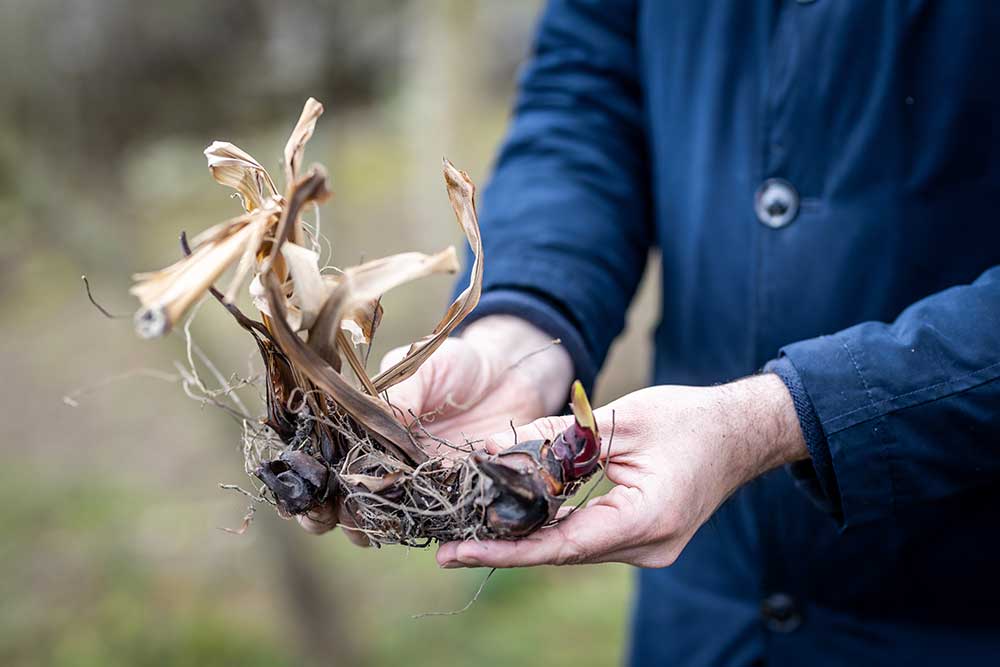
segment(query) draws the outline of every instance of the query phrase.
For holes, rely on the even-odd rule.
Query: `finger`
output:
[[[390,408],[394,416],[403,424],[407,425],[424,412],[424,392],[422,378],[419,373],[387,389],[386,394]]]
[[[343,525],[341,527],[341,531],[353,545],[363,548],[367,548],[371,546],[370,540],[365,533],[359,531],[356,527]]]
[[[638,528],[631,531],[632,537],[617,549],[610,550],[592,562],[608,562],[623,563],[642,568],[663,568],[673,564],[683,548],[684,542],[671,533],[663,534],[658,530],[641,529],[641,521],[636,524]],[[634,504],[637,499],[642,499],[642,494],[635,489],[626,490],[626,487],[618,486],[607,494],[591,499],[587,504],[587,508],[599,505],[620,505],[624,503]],[[637,518],[642,515],[641,507],[636,513]]]
[[[554,521],[558,522],[563,520],[569,515],[582,508],[574,505],[566,506],[560,507],[554,520]]]
[[[352,513],[345,507],[343,503],[340,503],[338,515],[342,530],[346,537],[355,545],[361,547],[368,547],[372,544],[365,533],[358,530],[356,521]]]
[[[484,440],[484,448],[488,453],[495,454],[513,446],[518,442],[539,439],[553,439],[572,425],[574,421],[573,416],[559,416],[557,417],[547,417],[519,426],[495,433]],[[594,411],[601,438],[601,459],[607,459],[609,452],[622,454],[632,450],[636,440],[629,437],[629,424],[620,422],[617,410],[611,405]]]
[[[332,530],[339,525],[349,541],[357,546],[366,547],[370,546],[370,541],[366,535],[358,530],[353,516],[339,503],[327,503],[295,517],[300,526],[309,533],[317,535],[323,534]]]
[[[439,546],[435,557],[438,564],[441,568],[466,567],[458,561],[457,552],[458,545],[463,543],[455,541],[444,543]]]
[[[484,446],[487,451],[494,454],[509,448],[520,442],[542,439],[552,439],[565,430],[573,423],[572,417],[546,417],[520,426],[493,434],[485,439]]]
[[[306,514],[298,515],[295,518],[303,529],[312,534],[318,535],[328,532],[337,526],[337,515],[336,510],[331,504],[326,504],[312,510]]]
[[[449,543],[441,546],[436,559],[442,567],[477,567],[481,566],[502,568],[536,566],[546,564],[560,565],[602,562],[607,555],[624,548],[631,538],[629,527],[632,522],[617,506],[604,504],[587,507],[576,511],[564,521],[521,540],[514,541],[492,540]]]
[[[565,505],[559,508],[555,517],[551,522],[556,523],[566,520],[568,516],[589,506],[596,504],[599,499],[604,496],[599,496],[589,500],[586,504],[574,505]]]
[[[607,459],[612,454],[616,453],[621,454],[631,451],[637,443],[637,431],[634,425],[634,415],[630,415],[627,411],[623,413],[617,406],[615,402],[598,409],[594,413],[601,439],[601,459]]]
[[[614,532],[610,525],[606,527],[606,534],[597,539],[581,539],[579,526],[571,526],[573,518],[595,513],[589,510],[582,510],[562,524],[543,529],[528,537],[517,541],[491,540],[476,542],[463,542],[455,544],[453,550],[445,550],[438,558],[445,561],[444,566],[478,567],[482,566],[499,568],[526,567],[548,564],[557,565],[587,563],[603,551],[601,543],[608,542],[607,550],[613,547]]]
[[[408,346],[401,346],[391,350],[384,355],[380,363],[380,372],[385,371],[396,364],[404,358],[408,350]]]
[[[564,505],[557,510],[556,516],[552,522],[558,522],[566,520],[569,516],[587,507],[591,507],[602,504],[606,504],[606,499],[607,494],[603,494],[598,496],[591,498],[584,503],[582,502],[576,505]]]

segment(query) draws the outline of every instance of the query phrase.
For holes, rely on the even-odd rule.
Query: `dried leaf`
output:
[[[366,373],[364,366],[354,347],[344,334],[342,326],[343,313],[352,310],[354,315],[367,319],[369,332],[374,330],[376,313],[380,311],[379,299],[387,291],[402,284],[434,273],[458,271],[458,263],[453,246],[432,256],[428,256],[421,253],[404,253],[387,257],[344,270],[328,300],[309,333],[309,346],[321,357],[331,362],[337,358],[338,351],[344,356],[369,395],[375,397],[379,392]]]
[[[252,228],[241,258],[234,273],[223,299],[223,304],[232,304],[235,300],[239,289],[253,269],[267,230],[275,220],[275,215],[262,212],[248,225]]]
[[[346,308],[346,303],[349,296],[349,289],[340,289],[335,286],[329,294],[309,331],[308,340],[308,346],[321,358],[332,365],[336,365],[339,360],[337,340],[337,334],[341,317]]]
[[[284,169],[287,184],[292,184],[297,180],[305,145],[313,135],[317,120],[324,110],[323,105],[311,97],[306,102],[299,119],[292,131],[284,149]]]
[[[277,189],[264,167],[250,155],[238,147],[228,142],[215,141],[205,149],[204,154],[208,161],[208,167],[213,177],[218,183],[235,189],[240,196],[244,209],[249,212],[263,206],[265,201],[277,193]]]
[[[416,252],[401,253],[370,261],[357,266],[344,269],[340,282],[341,286],[349,286],[351,297],[348,303],[353,307],[378,299],[391,289],[423,277],[441,273],[456,273],[460,267],[455,248],[450,246],[432,255]]]
[[[458,170],[445,158],[444,163],[444,175],[450,200],[457,219],[465,234],[474,254],[474,261],[468,286],[456,299],[430,335],[412,344],[407,353],[401,360],[372,380],[380,392],[411,376],[478,304],[481,293],[483,270],[483,249],[474,199],[476,188],[466,173]]]
[[[396,483],[404,477],[399,471],[380,477],[362,474],[345,474],[341,475],[341,479],[347,483],[356,486],[361,486],[371,493],[378,493],[388,488]]]
[[[286,243],[281,246],[280,251],[285,259],[293,284],[291,304],[297,307],[300,313],[293,330],[309,329],[314,322],[325,301],[329,290],[319,271],[319,256],[317,252],[292,243]]]
[[[273,317],[267,302],[266,293],[261,276],[258,272],[251,281],[248,287],[248,291],[253,305],[259,312],[268,317]],[[298,330],[297,322],[292,328]]]
[[[325,359],[336,347],[336,336],[345,313],[378,299],[385,293],[395,287],[432,274],[458,271],[458,262],[454,247],[449,247],[433,256],[417,252],[402,253],[375,260],[344,270],[322,310],[309,331],[309,346]]]
[[[289,183],[285,204],[281,210],[281,216],[275,232],[270,255],[262,267],[262,272],[267,271],[277,258],[280,247],[289,239],[301,239],[301,225],[299,221],[299,214],[303,207],[310,203],[323,203],[332,195],[328,189],[325,169],[319,165],[313,165],[304,177],[295,182]]]
[[[352,345],[356,348],[367,344],[368,340],[361,326],[352,319],[346,318],[341,321],[341,331],[347,335]]]
[[[226,303],[223,295],[213,287],[210,287],[208,291],[233,317],[239,325],[252,335],[255,340],[259,343],[261,342],[260,336],[263,336],[265,341],[273,341],[268,330],[264,326],[261,322],[252,319],[247,316],[235,305],[231,303]],[[192,254],[191,248],[187,240],[186,233],[182,231],[180,237],[180,243],[184,256],[188,256]],[[266,359],[266,353],[261,355]]]
[[[133,278],[138,282],[129,291],[139,298],[143,307],[135,314],[135,327],[140,336],[147,338],[163,335],[171,329],[187,309],[207,291],[215,281],[243,252],[254,230],[252,225],[244,223],[240,225],[232,225],[227,236],[200,246],[190,255],[162,270],[152,273],[136,274]]]
[[[394,417],[384,402],[364,394],[352,387],[326,362],[304,343],[287,325],[280,284],[272,271],[264,274],[264,285],[270,309],[275,316],[271,319],[273,334],[292,365],[300,370],[320,389],[325,392],[348,414],[376,440],[404,462],[414,466],[427,460],[427,456],[416,444],[411,435]]]
[[[341,328],[350,335],[352,344],[359,346],[370,344],[375,332],[380,324],[383,314],[383,308],[381,304],[381,297],[357,305],[341,322]]]
[[[349,364],[369,396],[377,397],[378,393],[367,374],[364,364],[359,357],[354,347],[351,343],[342,329],[337,333],[337,347]]]

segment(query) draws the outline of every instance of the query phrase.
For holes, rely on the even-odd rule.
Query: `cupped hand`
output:
[[[621,562],[643,567],[662,567],[671,565],[694,534],[736,488],[775,466],[807,456],[791,399],[781,380],[773,375],[762,375],[721,386],[707,388],[660,386],[640,390],[595,411],[602,437],[607,477],[616,486],[579,509],[564,508],[555,524],[519,541],[490,540],[446,543],[440,547],[436,558],[442,567],[501,567],[608,562]],[[571,418],[548,417],[517,429],[519,439],[551,438],[569,426]],[[513,443],[513,434],[502,432],[488,439],[487,449],[498,450]]]

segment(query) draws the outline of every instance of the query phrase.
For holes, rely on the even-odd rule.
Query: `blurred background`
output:
[[[137,3],[126,0],[4,0],[0,5],[0,337],[0,444],[6,464],[0,467],[0,665],[406,665],[612,664],[622,655],[632,575],[620,566],[497,571],[474,606],[462,615],[411,619],[414,613],[462,608],[478,589],[485,571],[439,571],[431,550],[355,549],[339,534],[313,539],[264,508],[243,536],[220,531],[240,525],[248,499],[219,487],[219,482],[244,484],[238,426],[222,413],[184,397],[173,363],[185,357],[183,336],[140,342],[127,319],[106,320],[86,299],[79,275],[88,274],[100,303],[115,313],[130,314],[137,306],[127,293],[132,272],[159,268],[178,258],[178,231],[196,232],[240,209],[209,176],[201,150],[214,139],[234,141],[278,175],[280,151],[306,97],[315,96],[327,106],[305,158],[328,166],[335,195],[321,213],[336,265],[405,250],[434,251],[461,240],[439,174],[443,154],[482,185],[505,126],[519,64],[525,56],[540,3],[536,0],[498,2],[458,0],[266,2],[262,0],[173,0],[168,3]],[[373,356],[428,332],[448,304],[449,279],[435,278],[390,294]],[[597,388],[601,404],[645,383],[654,296],[649,277]],[[193,326],[197,342],[225,373],[244,373],[256,353],[251,342],[214,303],[207,303]]]

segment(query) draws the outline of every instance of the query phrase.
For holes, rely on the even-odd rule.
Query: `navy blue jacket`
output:
[[[591,382],[619,331],[652,247],[663,256],[661,321],[656,332],[655,382],[704,385],[735,379],[770,364],[792,391],[812,457],[806,464],[771,473],[738,492],[697,535],[671,569],[640,572],[630,660],[639,665],[775,665],[1000,664],[1000,267],[1000,114],[1000,3],[993,0],[718,0],[552,1],[545,12],[521,84],[510,130],[481,203],[486,291],[476,315],[516,312],[564,341],[582,378]]]

